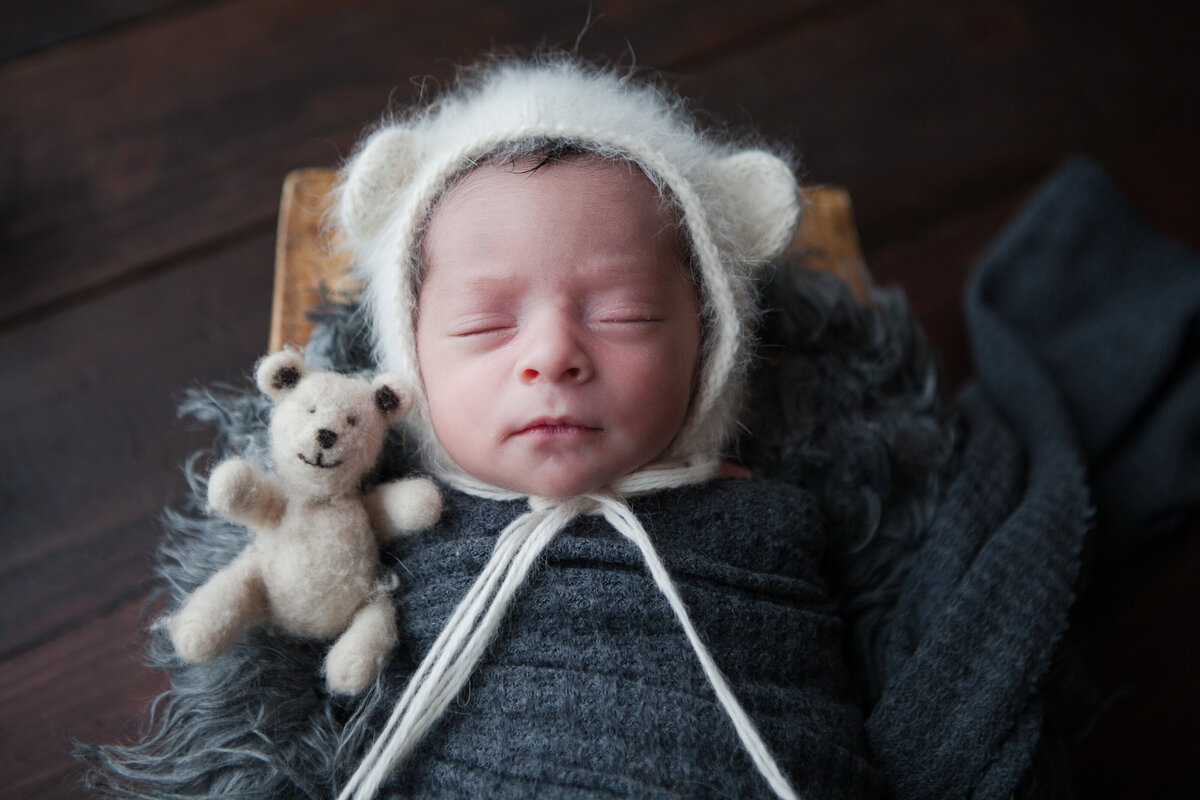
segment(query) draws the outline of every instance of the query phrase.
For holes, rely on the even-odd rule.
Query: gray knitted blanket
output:
[[[766,798],[774,796],[747,756],[668,605],[648,575],[639,550],[598,516],[576,518],[549,546],[460,702],[439,722],[383,788],[381,797]],[[825,538],[811,496],[787,484],[755,478],[723,480],[631,499],[631,508],[645,525],[718,665],[801,796],[808,798],[877,798],[880,779],[864,755],[861,714],[849,692],[842,644],[843,622],[827,591],[821,569]],[[398,597],[404,655],[394,660],[383,679],[385,713],[399,697],[417,663],[491,555],[496,533],[527,508],[524,502],[493,502],[446,489],[446,515],[432,530],[397,542],[389,552],[404,567]]]
[[[1042,725],[1038,687],[1067,621],[1085,533],[1094,526],[1093,555],[1102,568],[1200,509],[1200,257],[1148,228],[1097,164],[1076,158],[1053,174],[981,260],[969,288],[966,311],[980,380],[959,401],[964,429],[961,461],[905,582],[888,634],[883,695],[866,722],[872,749],[894,796],[910,798],[1003,797],[1027,769]]]

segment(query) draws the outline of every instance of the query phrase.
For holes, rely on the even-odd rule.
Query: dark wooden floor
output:
[[[165,679],[142,666],[143,614],[159,512],[182,496],[181,464],[210,434],[175,417],[175,405],[189,385],[240,380],[266,345],[275,218],[282,179],[294,167],[335,164],[388,102],[411,99],[423,75],[444,81],[455,64],[489,47],[573,42],[587,18],[587,2],[232,0],[4,0],[0,42],[0,614],[0,795],[25,798],[80,797],[69,740],[108,741],[132,735]],[[1200,4],[981,0],[595,1],[582,52],[666,70],[701,109],[798,145],[805,155],[808,181],[843,183],[855,199],[863,247],[877,279],[905,287],[958,387],[971,376],[959,297],[971,262],[1038,180],[1069,153],[1090,153],[1108,167],[1144,214],[1163,230],[1200,247],[1200,56]],[[1194,796],[1200,760],[1198,536],[1167,540],[1086,597],[1073,639],[1109,690],[1119,690],[1090,737],[1070,751],[1080,797]]]

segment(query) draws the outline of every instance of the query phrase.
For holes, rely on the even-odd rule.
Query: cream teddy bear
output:
[[[226,459],[211,473],[208,489],[208,503],[218,513],[251,529],[252,541],[235,560],[197,589],[165,623],[177,652],[187,662],[207,662],[224,652],[245,627],[269,623],[296,635],[336,640],[326,656],[324,671],[330,691],[351,694],[361,691],[376,675],[396,643],[395,609],[379,574],[378,546],[399,533],[426,527],[440,518],[442,500],[433,482],[421,477],[386,483],[364,494],[361,484],[380,456],[390,423],[403,417],[411,407],[411,396],[394,376],[382,375],[372,381],[307,369],[300,352],[285,350],[262,359],[256,370],[257,386],[275,402],[270,425],[270,443],[275,472],[267,475],[241,458]]]

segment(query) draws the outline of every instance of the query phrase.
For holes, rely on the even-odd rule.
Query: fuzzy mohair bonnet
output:
[[[757,269],[782,254],[791,240],[800,212],[796,179],[787,158],[767,151],[724,143],[703,133],[678,98],[658,87],[612,71],[586,66],[564,55],[527,62],[499,62],[460,79],[452,89],[427,106],[384,122],[363,139],[341,173],[333,212],[358,272],[365,280],[364,298],[372,321],[380,366],[420,388],[415,336],[421,236],[437,202],[452,180],[477,164],[497,156],[516,157],[557,147],[636,164],[675,211],[690,248],[691,270],[701,299],[703,340],[696,387],[688,418],[661,461],[682,462],[717,459],[734,432],[750,350],[755,310],[753,280]],[[451,471],[455,468],[434,437],[423,392],[419,392],[410,420],[432,470]]]

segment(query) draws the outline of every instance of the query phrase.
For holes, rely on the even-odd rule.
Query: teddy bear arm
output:
[[[407,478],[378,486],[367,495],[365,505],[373,529],[381,542],[385,542],[404,532],[416,531],[430,526],[440,518],[442,507],[442,498],[435,484],[427,478]]]
[[[277,527],[285,512],[287,504],[286,496],[276,480],[257,469],[248,462],[238,457],[221,462],[210,477],[208,489],[208,501],[210,506],[223,516],[252,528],[272,528]]]

